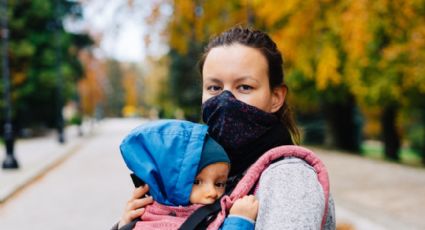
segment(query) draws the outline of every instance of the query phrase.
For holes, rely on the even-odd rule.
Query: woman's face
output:
[[[202,103],[210,98],[220,94],[223,90],[229,90],[239,100],[245,103],[258,108],[264,111],[272,113],[277,111],[283,104],[286,93],[286,86],[275,87],[272,91],[269,86],[268,69],[268,64],[266,59],[261,52],[257,49],[238,44],[233,44],[229,46],[222,46],[216,47],[210,50],[205,60],[203,68],[203,86]]]

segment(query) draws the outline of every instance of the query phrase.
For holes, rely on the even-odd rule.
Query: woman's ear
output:
[[[287,92],[287,86],[285,85],[275,87],[272,91],[272,98],[271,113],[274,113],[278,111],[283,105],[284,104]]]

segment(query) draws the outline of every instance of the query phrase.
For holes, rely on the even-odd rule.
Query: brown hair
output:
[[[199,62],[199,70],[202,76],[202,72],[205,60],[210,50],[216,47],[235,44],[235,43],[258,49],[263,54],[267,61],[268,65],[268,72],[270,87],[271,90],[276,87],[284,85],[283,58],[274,41],[265,33],[261,31],[249,28],[245,28],[241,26],[235,26],[215,37],[211,40],[205,48],[204,52]],[[300,140],[300,135],[294,119],[292,112],[285,99],[283,106],[275,113],[280,119],[282,123],[289,131],[294,142],[294,143],[299,144]]]

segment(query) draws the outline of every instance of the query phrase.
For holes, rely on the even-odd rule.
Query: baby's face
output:
[[[214,163],[203,168],[200,173],[196,176],[195,180],[190,197],[190,202],[193,204],[210,204],[220,197],[224,192],[227,179],[230,168],[229,164],[225,163]]]

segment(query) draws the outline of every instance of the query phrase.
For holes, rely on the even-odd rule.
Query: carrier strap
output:
[[[221,210],[221,206],[220,199],[217,199],[213,204],[204,206],[198,209],[180,226],[179,230],[188,230],[201,229],[205,229],[208,224],[212,221],[217,213]],[[208,217],[209,218],[213,219],[210,221],[208,221]],[[204,222],[206,226],[202,226],[204,225]],[[206,220],[206,222],[203,221]]]

